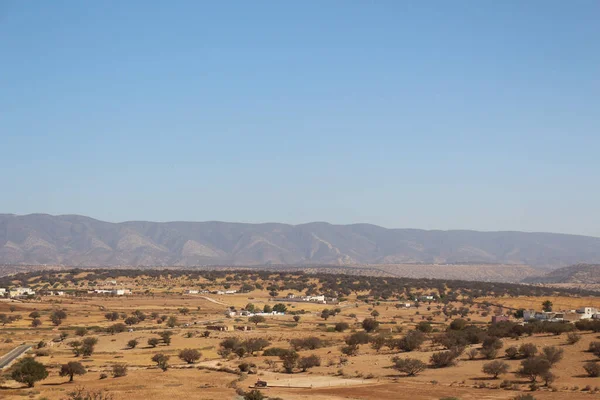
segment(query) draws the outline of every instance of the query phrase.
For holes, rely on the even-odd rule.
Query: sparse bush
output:
[[[578,335],[580,334],[574,332],[570,332],[567,336],[567,343],[571,345],[573,345],[580,341],[581,339],[581,335]]]
[[[443,368],[448,367],[454,365],[457,355],[453,350],[447,350],[449,351],[444,351],[432,354],[430,358],[430,363],[433,368]]]
[[[470,348],[466,353],[469,359],[470,360],[474,360],[477,356],[479,353],[479,351],[475,348]]]
[[[264,351],[262,354],[264,356],[278,356],[278,357],[283,354],[289,352],[289,350],[287,349],[275,347],[273,347],[265,350]]]
[[[245,393],[243,397],[244,399],[245,400],[261,400],[265,399],[264,395],[258,390],[255,389]]]
[[[587,362],[583,367],[590,378],[591,377],[599,377],[600,375],[600,363],[591,361],[592,362]]]
[[[349,324],[345,322],[338,322],[337,324],[336,322],[334,329],[338,332],[343,332],[348,329],[349,329]]]
[[[128,368],[126,364],[114,364],[112,367],[112,376],[115,378],[126,376],[128,371]]]
[[[311,355],[309,356],[303,357],[298,360],[298,367],[303,371],[301,372],[306,372],[307,369],[322,365],[321,364],[321,358],[315,355]]]
[[[110,394],[104,391],[89,391],[82,387],[81,387],[67,393],[67,397],[62,400],[114,400],[114,397]]]
[[[84,336],[88,333],[87,328],[83,327],[77,327],[75,330],[75,335],[80,336]]]

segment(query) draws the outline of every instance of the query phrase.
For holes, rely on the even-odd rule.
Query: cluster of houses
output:
[[[564,321],[571,322],[584,319],[600,319],[600,311],[593,307],[582,307],[576,310],[573,310],[557,312],[549,312],[543,311],[541,312],[533,310],[525,310],[523,313],[523,318],[525,321],[536,320],[554,322],[560,322]]]
[[[22,287],[19,287],[10,289],[0,288],[0,297],[6,297],[15,298],[33,296],[36,294],[35,291],[29,288]]]
[[[90,294],[99,294],[117,296],[129,295],[132,293],[130,289],[97,289],[93,290],[87,292]]]
[[[225,325],[207,325],[206,328],[207,330],[220,331],[229,331],[229,326]],[[246,325],[234,325],[232,330],[245,331],[250,331],[254,329],[253,327]]]
[[[289,302],[309,302],[323,304],[336,304],[339,302],[337,298],[327,297],[325,295],[309,296],[296,296],[290,293],[286,297],[282,298],[276,298],[272,301]]]
[[[208,294],[223,295],[227,295],[234,294],[238,292],[237,290],[214,290],[216,291],[201,290],[189,289],[184,292],[186,294]]]
[[[266,312],[252,312],[244,310],[238,311],[229,309],[224,312],[225,316],[230,317],[251,317],[256,315],[259,316],[280,316],[285,315],[285,313],[276,311]]]

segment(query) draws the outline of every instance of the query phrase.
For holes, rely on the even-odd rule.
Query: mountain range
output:
[[[368,224],[337,225],[321,222],[293,225],[274,223],[252,224],[220,222],[151,222],[137,221],[117,223],[104,222],[84,216],[35,214],[25,215],[0,214],[0,264],[14,265],[123,266],[268,265],[309,265],[404,264],[419,263],[434,264],[471,263],[530,265],[536,267],[555,268],[578,263],[600,263],[600,238],[551,233],[499,232],[482,232],[462,230],[441,231],[437,230],[390,229]]]

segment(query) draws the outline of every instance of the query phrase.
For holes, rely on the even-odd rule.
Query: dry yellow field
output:
[[[386,347],[379,351],[362,344],[355,356],[346,357],[339,351],[349,333],[362,330],[361,323],[376,309],[379,331],[399,339],[421,321],[429,321],[435,332],[444,332],[451,319],[440,312],[442,304],[424,302],[417,308],[397,308],[398,299],[365,303],[362,298],[367,292],[350,293],[339,305],[286,302],[288,314],[268,317],[251,331],[232,330],[234,325],[252,325],[247,317],[229,318],[223,313],[230,307],[240,310],[250,302],[258,307],[275,304],[266,289],[228,295],[200,294],[182,294],[191,284],[183,279],[132,279],[119,277],[119,284],[134,289],[134,295],[111,297],[93,295],[67,296],[45,296],[35,300],[0,301],[0,314],[21,315],[21,319],[0,328],[0,356],[23,343],[34,345],[41,341],[46,341],[45,353],[35,357],[49,369],[49,377],[28,388],[5,375],[0,391],[0,398],[10,400],[23,398],[56,400],[66,398],[68,392],[79,386],[92,390],[107,390],[117,400],[153,400],[173,396],[196,399],[229,399],[240,398],[235,391],[248,391],[257,379],[266,380],[270,387],[263,390],[265,396],[284,399],[436,399],[452,396],[462,399],[510,399],[529,390],[527,380],[513,374],[519,368],[520,360],[504,360],[504,348],[531,342],[539,347],[554,346],[564,349],[564,358],[552,369],[558,377],[551,390],[543,387],[534,393],[536,399],[593,398],[590,393],[600,386],[600,378],[587,378],[582,367],[584,362],[593,359],[593,355],[585,351],[591,342],[600,340],[597,333],[582,332],[580,342],[566,346],[566,335],[536,334],[530,337],[505,338],[498,357],[509,364],[509,373],[494,381],[482,373],[483,359],[470,360],[463,354],[456,365],[448,368],[428,369],[413,377],[408,377],[392,368],[392,358],[399,353]],[[254,338],[266,338],[272,347],[289,348],[291,339],[315,336],[328,344],[323,348],[299,351],[300,356],[318,355],[322,364],[304,372],[284,373],[281,360],[275,356],[265,357],[260,351],[253,355],[221,357],[218,352],[220,343],[227,338],[236,337],[243,341]],[[539,308],[546,297],[478,297],[465,319],[485,327],[496,304],[502,305],[505,311],[514,308]],[[107,311],[130,315],[137,309],[149,317],[119,333],[110,334],[104,329],[123,320],[110,321],[105,318]],[[81,339],[74,334],[77,327],[86,327],[90,331],[83,337],[96,337],[98,341],[91,357],[75,357],[68,343]],[[600,307],[599,297],[550,297],[556,309],[573,309],[584,305]],[[87,370],[86,374],[74,377],[74,383],[59,375],[60,366],[71,361],[81,362]],[[427,339],[420,350],[402,354],[428,363],[432,354],[440,350],[439,346]],[[190,365],[178,358],[179,351],[186,348],[197,349],[203,354],[198,362]],[[162,372],[150,358],[159,351],[169,356],[169,370]],[[165,331],[173,332],[172,342],[151,347],[146,342]],[[54,309],[64,309],[68,316],[60,326],[55,326],[47,319]],[[177,325],[171,329],[148,316],[152,314],[177,317]],[[127,364],[127,376],[115,378],[110,375],[114,364]],[[41,314],[42,326],[33,329],[29,315],[34,310]],[[229,326],[229,331],[210,331],[208,338],[203,335],[208,324]],[[256,365],[254,374],[239,373],[238,365],[243,362]],[[340,313],[325,320],[319,315],[324,308],[340,308]],[[337,322],[347,322],[350,328],[343,333],[332,329]],[[500,389],[498,385],[505,379],[511,381],[511,390]],[[304,310],[297,323],[289,312]],[[140,344],[131,350],[126,344],[135,338]],[[62,331],[70,335],[62,341],[54,341]],[[223,286],[225,281],[211,282],[211,289]],[[457,309],[465,305],[457,301],[448,304]],[[480,304],[486,301],[495,305],[487,309]],[[179,310],[184,307],[190,311],[184,315]],[[298,296],[302,293],[285,290]],[[591,385],[591,391],[581,391]]]

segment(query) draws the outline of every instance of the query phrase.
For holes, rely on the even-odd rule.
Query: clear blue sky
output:
[[[594,0],[562,1],[144,1],[38,1],[0,0],[0,213],[82,214],[105,220],[210,220],[299,223],[318,220],[339,223],[369,222],[388,227],[451,229],[554,231],[600,236],[600,3]]]

